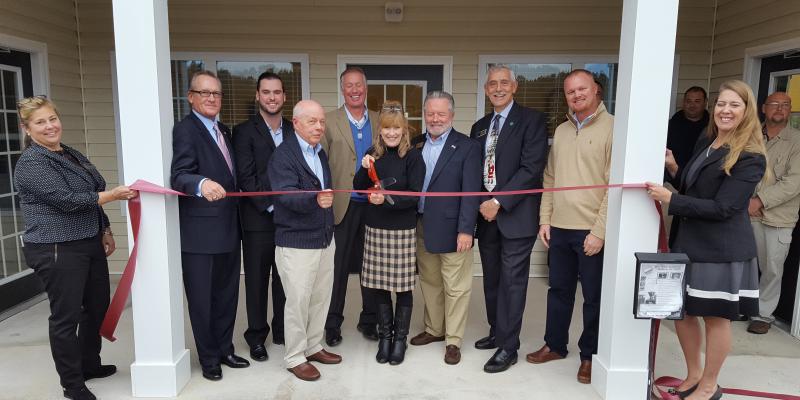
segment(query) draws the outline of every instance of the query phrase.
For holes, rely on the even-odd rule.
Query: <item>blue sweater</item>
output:
[[[320,249],[328,247],[333,238],[334,226],[334,216],[332,207],[324,209],[318,205],[315,194],[291,194],[275,196],[273,200],[274,209],[275,239],[276,246],[303,249]],[[279,191],[308,190],[321,190],[323,186],[306,162],[301,152],[299,143],[295,135],[285,135],[283,144],[276,149],[270,161],[268,172],[272,190]],[[322,164],[325,183],[324,187],[331,188],[331,174],[326,153],[322,150],[319,155]]]

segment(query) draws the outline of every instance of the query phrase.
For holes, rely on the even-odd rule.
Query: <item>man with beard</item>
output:
[[[543,194],[540,215],[539,237],[549,250],[549,288],[548,292],[545,343],[538,351],[527,355],[527,361],[537,364],[565,358],[567,354],[568,333],[575,301],[575,293],[579,276],[584,300],[583,309],[583,332],[578,342],[581,362],[576,379],[585,385],[591,382],[592,355],[597,353],[603,261],[603,253],[608,195],[606,189],[587,190],[548,192]],[[564,79],[564,92],[569,107],[568,120],[557,126],[544,175],[544,188],[598,185],[607,185],[609,180],[613,134],[613,116],[607,112],[604,105],[596,95],[598,89],[591,72],[583,69],[575,69]]]
[[[798,219],[798,210],[800,206],[800,141],[800,131],[793,129],[789,123],[791,108],[791,99],[785,92],[775,92],[766,98],[761,110],[765,115],[763,130],[767,152],[767,158],[772,174],[767,174],[757,188],[755,195],[750,201],[749,212],[756,240],[759,267],[761,272],[759,288],[759,316],[752,318],[747,331],[756,334],[766,334],[774,320],[773,314],[779,302],[784,263],[788,253],[792,237],[792,232]]]
[[[245,339],[249,346],[251,358],[257,361],[264,361],[269,358],[265,345],[266,338],[270,331],[270,326],[267,322],[268,298],[269,293],[268,284],[272,276],[273,332],[273,344],[284,344],[283,315],[285,296],[275,262],[275,245],[272,197],[262,196],[243,198],[239,206],[243,232],[242,248],[245,277],[246,303],[248,327],[244,334]],[[281,77],[271,72],[264,72],[258,78],[255,99],[258,110],[250,119],[237,125],[233,131],[233,145],[236,162],[239,187],[244,191],[271,191],[267,170],[270,159],[274,151],[283,141],[284,135],[290,135],[294,133],[291,121],[282,118],[282,109],[286,99]]]
[[[364,71],[357,67],[348,67],[340,76],[340,86],[344,101],[344,106],[326,114],[327,124],[326,132],[322,144],[329,156],[334,189],[352,189],[353,178],[367,149],[372,146],[374,137],[378,136],[378,114],[368,110],[365,104],[367,95],[367,81]],[[341,329],[344,319],[343,315],[349,273],[354,270],[361,272],[363,257],[365,211],[368,205],[366,196],[358,194],[335,193],[333,207],[335,218],[335,231],[336,253],[334,259],[334,276],[333,291],[325,329],[325,341],[330,346],[335,346],[342,342]],[[358,330],[369,340],[378,340],[376,327],[377,323],[375,305],[368,298],[368,290],[361,285],[362,309],[357,326]]]
[[[477,341],[474,346],[479,349],[497,349],[483,369],[490,373],[505,371],[516,361],[529,277],[531,252],[536,239],[541,195],[494,196],[493,192],[542,188],[542,177],[547,155],[547,134],[544,114],[516,103],[513,98],[518,86],[514,72],[506,65],[494,65],[489,68],[484,88],[486,95],[493,106],[493,111],[472,125],[471,137],[477,140],[483,150],[483,189],[488,195],[481,198],[480,211],[477,226],[478,244],[481,258],[487,319],[490,326],[489,335]]]

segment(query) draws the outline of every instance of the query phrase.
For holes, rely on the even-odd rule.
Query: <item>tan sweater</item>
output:
[[[753,219],[759,220],[766,225],[774,227],[794,227],[798,219],[798,210],[800,206],[800,157],[800,131],[793,129],[788,125],[774,138],[766,142],[768,167],[772,169],[773,175],[759,183],[756,190],[756,194],[764,204],[763,217]]]
[[[606,184],[609,182],[614,119],[601,103],[595,112],[579,131],[572,116],[568,114],[568,120],[557,127],[544,173],[544,188]],[[604,239],[605,233],[607,206],[607,189],[544,192],[540,212],[540,224],[548,224],[554,227],[565,229],[588,230],[599,238]]]

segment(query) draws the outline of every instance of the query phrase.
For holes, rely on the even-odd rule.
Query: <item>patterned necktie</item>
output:
[[[483,182],[484,186],[488,192],[492,192],[496,185],[495,156],[495,152],[499,134],[499,124],[501,115],[497,113],[493,119],[491,130],[487,139],[489,143],[484,163],[483,174]]]
[[[223,135],[216,122],[213,126],[216,133],[217,141],[218,146],[232,175],[233,175],[233,168],[231,158]]]

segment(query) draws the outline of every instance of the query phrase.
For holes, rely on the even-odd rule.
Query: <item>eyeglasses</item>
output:
[[[791,108],[791,103],[787,102],[770,102],[765,104],[766,107],[772,109],[778,109],[783,108],[787,109]]]
[[[204,91],[192,90],[190,88],[189,92],[198,94],[200,97],[204,98],[208,98],[213,95],[215,98],[219,98],[219,99],[223,98],[223,92],[217,91],[212,91],[202,90]]]
[[[402,106],[400,105],[384,105],[381,110],[381,112],[402,112]]]

